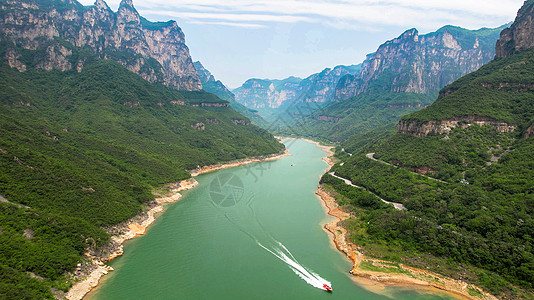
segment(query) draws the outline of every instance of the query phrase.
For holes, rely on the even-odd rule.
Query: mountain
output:
[[[436,272],[477,285],[501,299],[531,299],[534,294],[534,243],[531,236],[534,231],[534,162],[533,158],[534,150],[534,44],[528,44],[534,37],[534,1],[525,1],[516,19],[509,29],[504,30],[496,44],[497,58],[475,71],[442,88],[436,101],[427,108],[400,118],[395,132],[390,126],[354,136],[342,143],[335,155],[342,161],[331,169],[336,175],[349,180],[387,201],[403,204],[406,209],[401,211],[382,206],[379,198],[370,199],[368,194],[353,190],[342,181],[326,174],[322,182],[335,189],[338,199],[360,217],[350,225],[351,239],[372,256],[385,257],[404,264]]]
[[[255,124],[259,126],[265,126],[266,122],[258,114],[257,110],[250,109],[239,103],[235,101],[235,96],[220,80],[216,80],[209,70],[204,67],[200,61],[196,61],[194,65],[197,71],[197,73],[202,84],[203,90],[214,94],[220,98],[229,102],[231,107],[240,113],[247,117]]]
[[[500,39],[497,43],[496,48],[496,57],[503,58],[524,50],[531,49],[534,47],[534,38],[532,34],[533,21],[532,16],[533,5],[530,1],[526,1],[525,5],[521,8],[515,21],[512,25],[501,33]]]
[[[2,52],[9,65],[21,71],[34,67],[43,70],[83,70],[88,53],[95,54],[98,58],[116,61],[151,82],[164,84],[182,90],[200,90],[202,86],[192,62],[183,32],[175,21],[161,22],[150,22],[138,14],[131,0],[122,0],[116,13],[111,10],[103,0],[97,0],[93,6],[85,7],[74,0],[17,0],[0,2],[2,24],[0,28]]]
[[[89,8],[70,0],[38,1],[14,0],[0,1],[2,22],[0,29],[0,211],[0,299],[46,299],[61,298],[81,273],[90,272],[96,263],[88,253],[110,254],[110,236],[122,230],[118,225],[156,205],[154,198],[173,188],[168,185],[191,177],[190,171],[199,167],[239,159],[280,153],[285,148],[270,133],[252,124],[248,118],[235,111],[227,101],[200,89],[200,82],[187,51],[181,32],[175,22],[150,23],[138,15],[129,1],[122,1],[118,12],[113,14],[101,0]]]
[[[236,101],[250,108],[257,109],[275,109],[280,107],[284,102],[296,100],[301,92],[301,86],[302,78],[290,77],[282,80],[256,79],[249,79],[241,86],[233,90],[236,97]]]
[[[202,84],[203,89],[208,92],[212,93],[216,95],[220,98],[227,101],[231,101],[235,102],[235,96],[220,80],[216,80],[214,76],[212,75],[210,71],[205,68],[200,61],[198,61],[193,63]]]
[[[335,92],[335,101],[302,118],[298,118],[291,129],[299,134],[332,141],[344,141],[354,134],[363,132],[396,121],[401,116],[418,110],[431,104],[437,96],[439,89],[488,62],[495,56],[495,44],[503,27],[492,29],[485,28],[473,31],[451,26],[445,26],[435,32],[420,36],[416,29],[410,29],[397,38],[383,44],[363,62],[360,72],[354,75],[346,75],[339,80]]]
[[[408,30],[400,36],[381,45],[375,53],[369,55],[367,59],[363,62],[361,72],[356,75],[346,75],[337,85],[335,95],[338,100],[344,100],[363,93],[374,93],[387,92],[398,93],[402,92],[424,94],[436,91],[460,77],[477,69],[494,58],[495,54],[495,42],[504,26],[493,29],[484,28],[474,31],[452,26],[446,26],[436,31],[425,35],[419,35],[416,29]]]
[[[339,79],[348,74],[354,74],[358,72],[360,66],[337,66],[333,69],[327,68],[319,73],[313,74],[304,79],[294,77],[290,77],[282,80],[254,79],[247,80],[242,86],[234,90],[238,102],[248,107],[256,109],[270,108],[273,109],[284,109],[293,104],[298,103],[326,103],[330,101],[334,94],[335,87]]]

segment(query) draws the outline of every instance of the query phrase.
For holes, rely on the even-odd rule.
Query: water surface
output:
[[[387,288],[388,297],[371,293],[355,283],[350,276],[351,263],[333,247],[322,225],[330,220],[315,193],[319,179],[328,166],[321,159],[327,155],[313,144],[300,140],[287,140],[286,144],[292,155],[275,161],[257,163],[202,175],[195,178],[201,185],[184,193],[182,201],[166,206],[166,212],[148,229],[147,234],[126,243],[123,256],[114,260],[111,264],[115,271],[106,276],[99,287],[89,295],[89,299],[371,299],[453,299],[445,294],[428,294],[414,288]],[[290,251],[299,265],[331,282],[335,291],[331,294],[314,287],[297,275],[289,265],[259,245],[273,251],[283,248],[277,242]]]

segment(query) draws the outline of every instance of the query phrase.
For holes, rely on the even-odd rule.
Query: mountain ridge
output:
[[[253,78],[249,79],[241,86],[233,90],[238,102],[248,107],[256,109],[268,108],[273,109],[284,109],[292,104],[305,103],[314,103],[323,104],[328,102],[332,99],[333,91],[338,80],[344,75],[357,72],[359,68],[358,64],[349,66],[340,65],[332,68],[326,68],[303,79],[292,76],[281,80],[275,79],[263,79]]]
[[[380,198],[369,199],[368,195],[360,195],[341,181],[325,173],[321,181],[335,190],[336,199],[357,216],[349,227],[351,241],[360,246],[373,257],[386,258],[391,261],[429,270],[481,287],[500,299],[531,299],[534,294],[534,260],[531,234],[534,230],[533,208],[534,148],[533,130],[534,126],[534,45],[525,47],[534,35],[532,1],[526,1],[513,24],[501,34],[501,39],[495,43],[497,50],[505,45],[524,45],[518,48],[510,47],[504,55],[498,53],[493,61],[445,86],[433,104],[419,111],[403,116],[394,129],[394,124],[355,135],[341,143],[335,155],[341,161],[331,169],[335,174],[369,190],[387,201],[403,204],[406,210],[396,211],[392,208],[380,208]],[[518,30],[522,32],[517,41],[508,39]]]
[[[381,45],[375,53],[369,54],[363,63],[361,73],[354,76],[345,76],[337,86],[335,96],[337,100],[344,100],[363,93],[378,92],[404,92],[427,93],[438,90],[454,80],[478,68],[493,59],[495,52],[494,42],[503,26],[491,29],[485,28],[477,30],[469,30],[454,26],[448,25],[433,32],[420,36],[417,29],[413,28],[406,31],[398,37]]]
[[[140,16],[130,0],[121,1],[117,13],[113,12],[103,0],[97,0],[93,6],[84,6],[74,0],[52,0],[48,1],[19,0],[1,3],[3,26],[1,26],[3,55],[10,66],[22,71],[30,67],[46,70],[58,69],[64,71],[74,69],[81,72],[87,57],[83,52],[87,49],[100,58],[113,60],[119,62],[148,81],[167,85],[180,90],[200,90],[202,86],[195,69],[185,42],[185,36],[175,21],[153,23]]]

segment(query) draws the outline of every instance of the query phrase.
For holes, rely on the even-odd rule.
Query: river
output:
[[[200,186],[183,193],[184,197],[181,201],[167,206],[164,214],[157,219],[144,236],[131,240],[125,244],[123,256],[116,259],[110,264],[115,270],[104,278],[98,288],[88,295],[87,299],[370,299],[455,299],[445,294],[426,293],[413,287],[389,287],[382,291],[388,296],[371,293],[355,283],[348,272],[351,267],[350,262],[335,249],[329,237],[322,227],[330,219],[315,193],[320,176],[325,172],[327,165],[322,159],[327,154],[315,145],[301,140],[285,140],[292,155],[275,161],[257,163],[201,175],[196,178]],[[301,273],[316,274],[332,283],[334,293],[328,293],[312,286],[314,282]]]

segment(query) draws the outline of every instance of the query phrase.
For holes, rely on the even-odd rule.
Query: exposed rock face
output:
[[[401,120],[397,125],[397,132],[405,134],[420,137],[424,137],[430,135],[439,135],[449,133],[452,129],[457,127],[466,128],[473,125],[485,126],[486,125],[491,126],[499,132],[514,132],[517,128],[505,122],[482,116],[464,116],[451,119],[441,120],[434,120],[420,124],[415,120]]]
[[[251,79],[247,80],[242,86],[234,90],[236,101],[250,108],[258,109],[269,108],[278,108],[285,102],[296,99],[300,95],[301,91],[300,82],[301,84],[302,79],[294,77],[291,77],[283,80],[273,80]]]
[[[525,2],[523,6],[519,11],[514,23],[510,27],[503,30],[499,39],[496,45],[496,58],[503,58],[518,52],[534,48],[534,1],[530,0]]]
[[[534,136],[534,123],[528,127],[525,131],[523,135],[524,138],[529,138]]]
[[[202,86],[190,57],[183,33],[175,21],[152,23],[140,16],[134,7],[131,0],[123,0],[115,14],[103,0],[97,0],[93,6],[85,7],[74,0],[51,0],[47,2],[31,0],[10,0],[1,2],[2,17],[0,29],[1,39],[7,46],[5,58],[11,67],[23,71],[30,66],[45,70],[57,69],[62,71],[74,69],[81,71],[86,59],[79,49],[88,48],[100,58],[114,60],[122,64],[130,70],[140,75],[148,81],[161,83],[182,90],[200,90]],[[44,54],[36,54],[30,59],[22,59],[23,49]]]
[[[304,93],[303,92],[302,100],[306,102],[315,102],[322,103],[331,101],[335,93],[335,89],[339,80],[346,75],[350,75],[357,74],[360,70],[361,65],[355,65],[353,66],[337,66],[332,69],[328,68],[319,73],[314,74],[303,80],[302,84]]]
[[[372,93],[389,92],[398,93],[403,92],[426,93],[435,92],[462,76],[476,70],[486,63],[492,60],[494,56],[494,45],[501,29],[484,29],[473,31],[451,26],[446,26],[433,33],[425,35],[419,35],[417,29],[410,29],[397,38],[389,41],[379,47],[376,53],[370,54],[364,62],[360,74],[344,76],[338,83],[335,93],[336,99],[343,100],[364,93]]]
[[[332,69],[328,68],[319,73],[313,74],[305,79],[300,79],[295,77],[291,77],[283,80],[272,80],[250,79],[234,91],[237,101],[245,106],[257,109],[266,108],[277,108],[290,103],[302,102],[315,103],[324,103],[329,101],[333,98],[336,86],[339,79],[348,74],[355,74],[359,71],[360,65],[354,66],[337,66]]]

